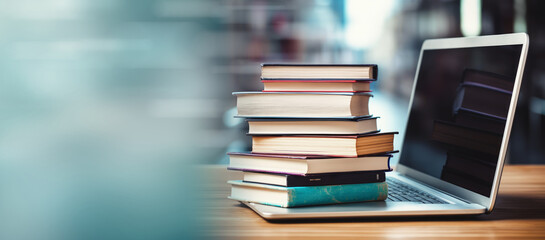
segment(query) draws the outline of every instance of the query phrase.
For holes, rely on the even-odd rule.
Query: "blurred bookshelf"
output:
[[[259,80],[259,63],[267,62],[378,63],[381,69],[374,92],[386,98],[392,98],[390,102],[399,115],[406,115],[405,109],[410,96],[420,48],[424,40],[434,38],[463,37],[461,1],[394,1],[392,6],[386,10],[387,17],[376,21],[383,21],[378,43],[362,48],[354,47],[347,43],[346,34],[350,29],[350,15],[346,9],[352,8],[354,3],[350,1],[281,1],[269,2],[243,0],[239,1],[225,1],[225,13],[221,21],[224,23],[228,50],[224,59],[225,65],[217,68],[231,80],[232,91],[251,90],[262,89]],[[538,1],[505,1],[500,4],[489,0],[483,0],[480,4],[481,12],[480,35],[498,34],[523,31],[527,31],[531,39],[531,46],[511,139],[508,163],[545,163],[542,147],[545,143],[543,104],[545,92],[545,79],[544,64],[542,55],[545,42],[541,26],[545,21],[537,9],[543,9],[543,4]],[[245,139],[244,143],[236,146],[248,146],[249,140],[242,134],[239,139]],[[390,123],[403,128],[404,118],[399,118],[400,123]],[[321,35],[307,34],[318,30],[325,33]],[[336,22],[328,27],[323,24]],[[238,124],[239,132],[243,133]],[[317,13],[327,13],[312,16]],[[402,134],[405,130],[399,129]],[[521,22],[525,27],[521,28]]]
[[[545,18],[541,12],[545,4],[539,0],[475,1],[439,1],[293,0],[268,1],[254,0],[159,0],[130,2],[117,0],[91,2],[73,1],[57,5],[45,3],[36,8],[21,4],[10,4],[0,11],[0,32],[4,37],[0,46],[3,83],[2,94],[5,133],[6,149],[24,149],[31,143],[46,142],[44,149],[61,149],[63,143],[82,138],[81,150],[102,153],[111,158],[124,158],[128,155],[162,156],[173,159],[188,159],[200,163],[225,163],[225,151],[248,149],[249,141],[241,120],[233,119],[235,102],[231,92],[261,89],[260,64],[264,62],[352,63],[377,63],[381,68],[373,92],[393,106],[379,106],[394,111],[382,113],[400,116],[393,125],[402,133],[421,44],[427,38],[462,37],[462,3],[470,3],[479,8],[480,18],[473,24],[481,27],[478,35],[525,32],[530,35],[530,49],[511,140],[510,163],[545,163],[545,118],[543,107],[545,96]],[[45,133],[43,138],[30,138],[28,125],[36,127],[30,132]],[[16,154],[32,158],[28,152],[17,150]],[[71,122],[60,126],[58,122]],[[59,150],[58,154],[69,154]]]

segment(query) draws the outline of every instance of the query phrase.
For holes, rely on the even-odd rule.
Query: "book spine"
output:
[[[353,172],[344,172],[346,173],[334,174],[323,174],[302,176],[300,175],[287,175],[287,187],[315,186],[333,185],[350,184],[372,183],[381,182],[385,182],[385,172]]]
[[[310,90],[312,91],[306,90],[284,90],[281,92],[299,93],[368,93],[372,92],[371,90],[367,91],[318,91]],[[262,92],[277,92],[279,91],[271,90],[273,91],[267,90],[262,90]]]
[[[316,187],[294,187],[288,188],[288,202],[286,207],[294,207],[314,205],[318,205],[355,202],[374,201],[386,200],[388,193],[388,187],[385,181],[380,183],[349,184],[343,185],[315,186]]]
[[[365,82],[369,82],[376,81],[376,79],[374,78],[354,78],[350,79],[344,78],[325,78],[321,79],[313,78],[261,78],[262,83],[271,82],[337,82],[335,83],[343,82],[348,83]]]

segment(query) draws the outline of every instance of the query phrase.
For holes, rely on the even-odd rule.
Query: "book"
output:
[[[500,149],[502,138],[501,134],[485,131],[480,129],[476,129],[460,125],[454,123],[437,120],[434,123],[431,138],[432,140],[446,144],[452,147],[463,148],[473,150],[484,153],[493,154],[498,154]]]
[[[292,92],[235,92],[237,99],[237,108],[239,117],[349,117],[369,115],[369,111],[368,107],[369,99],[372,95],[368,93],[329,93],[317,92],[313,93],[303,92],[296,93]]]
[[[261,80],[264,84],[264,92],[370,92],[370,81],[346,80]]]
[[[256,172],[243,172],[243,182],[250,182],[274,185],[289,187],[310,186],[338,185],[345,184],[373,183],[378,182],[385,182],[385,171],[369,171],[367,172],[351,172],[337,173],[315,174],[310,174],[302,176],[300,175],[292,175],[272,173]]]
[[[386,199],[388,194],[388,187],[386,182],[374,183],[334,185],[322,186],[294,187],[285,187],[263,184],[251,183],[240,181],[230,181],[227,183],[231,184],[231,194],[229,198],[234,200],[250,202],[254,202],[262,204],[283,207],[294,207],[318,205],[356,202],[373,201],[381,201]]]
[[[345,157],[354,157],[373,154],[382,153],[393,151],[393,145],[394,135],[398,132],[388,132],[384,133],[374,133],[358,135],[296,135],[274,136],[262,136],[256,135],[252,136],[252,153],[287,154],[322,155]]]
[[[314,79],[312,80],[329,79],[356,80],[372,80],[376,79],[378,71],[377,65],[371,64],[262,64],[262,73],[261,80],[276,79]]]
[[[281,155],[267,154],[245,153],[233,153],[228,153],[230,160],[228,168],[232,170],[278,173],[293,175],[301,175],[331,173],[365,171],[390,171],[390,166],[389,162],[392,155],[389,154],[357,157],[349,157],[343,158],[315,155]]]
[[[493,117],[506,118],[508,113],[512,94],[512,92],[498,88],[479,83],[469,82],[463,82],[458,88],[456,99],[455,98],[453,109],[455,109],[455,114],[460,109],[464,109],[486,115],[489,115]]]
[[[278,119],[247,119],[249,126],[249,134],[255,135],[302,134],[337,134],[344,135],[369,133],[378,131],[377,122],[377,117],[358,117],[360,118],[348,119],[333,119],[321,118],[323,119],[309,118],[288,119],[282,118]]]

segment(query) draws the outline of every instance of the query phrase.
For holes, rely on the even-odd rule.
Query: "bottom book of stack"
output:
[[[386,182],[355,184],[332,185],[320,186],[296,187],[286,187],[239,181],[228,181],[232,186],[231,194],[230,198],[241,201],[255,202],[263,204],[284,207],[293,207],[313,205],[342,203],[383,200],[387,199],[388,189]]]
[[[388,195],[388,187],[385,181],[385,172],[390,171],[389,162],[391,155],[387,154],[346,158],[319,156],[289,155],[258,154],[248,153],[229,153],[231,161],[228,169],[243,171],[243,180],[235,181],[228,181],[231,186],[231,199],[240,201],[251,202],[282,207],[294,207],[330,204],[385,200]]]

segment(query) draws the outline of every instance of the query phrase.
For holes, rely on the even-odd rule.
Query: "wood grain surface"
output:
[[[425,238],[432,239],[455,238],[489,239],[502,238],[506,239],[539,238],[545,239],[545,165],[510,165],[505,167],[500,186],[499,196],[494,211],[489,215],[453,217],[383,218],[319,220],[294,221],[281,223],[272,223],[263,219],[248,208],[235,201],[226,199],[230,192],[230,187],[225,183],[229,179],[240,179],[240,173],[226,170],[224,166],[206,166],[201,169],[209,181],[203,184],[204,195],[203,204],[206,208],[202,211],[208,226],[204,234],[215,239],[327,239],[410,238]]]

